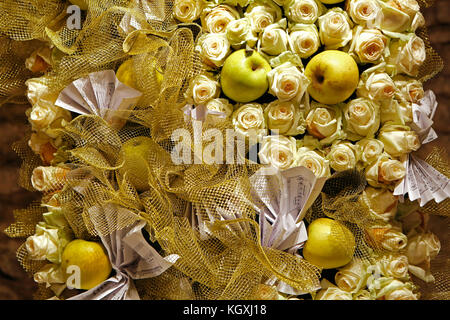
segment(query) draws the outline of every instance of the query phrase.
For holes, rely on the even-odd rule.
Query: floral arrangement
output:
[[[413,155],[421,146],[436,138],[431,119],[437,104],[431,91],[425,92],[421,79],[428,53],[425,41],[415,33],[425,26],[425,22],[417,0],[176,0],[170,3],[170,18],[179,26],[198,26],[198,33],[193,39],[193,54],[200,62],[199,72],[185,80],[178,110],[189,127],[198,121],[209,128],[231,129],[251,150],[257,150],[257,159],[245,159],[263,169],[272,168],[275,173],[265,178],[269,187],[261,191],[250,177],[252,189],[264,203],[262,207],[254,201],[255,220],[261,231],[262,247],[270,247],[317,272],[316,282],[305,290],[278,272],[261,278],[251,294],[236,298],[273,299],[362,300],[366,299],[415,300],[421,296],[414,278],[431,284],[434,280],[430,263],[441,251],[440,239],[428,228],[429,214],[420,208],[430,201],[440,203],[450,196],[448,177]],[[147,95],[131,60],[140,53],[127,54],[115,68],[106,67],[72,79],[57,91],[49,85],[49,77],[59,73],[61,61],[76,53],[64,52],[59,44],[47,40],[25,60],[26,68],[36,75],[26,81],[26,95],[31,106],[27,113],[32,132],[26,144],[39,159],[29,172],[32,189],[43,192],[42,211],[24,245],[24,253],[29,261],[42,262],[33,273],[34,280],[52,292],[52,298],[97,299],[138,299],[139,295],[133,283],[145,279],[162,279],[172,269],[184,264],[182,251],[157,249],[168,240],[143,222],[155,223],[149,215],[106,234],[101,231],[104,224],[125,220],[133,212],[146,212],[145,199],[158,197],[148,183],[157,179],[157,171],[148,163],[157,158],[152,134],[138,134],[128,140],[116,134],[133,122],[143,128],[147,127],[135,119],[147,113],[140,103]],[[353,217],[315,216],[316,203],[326,201],[325,187],[335,176],[361,172],[362,187],[348,203],[359,208]],[[90,233],[82,238],[67,212],[67,189],[83,195],[95,193],[90,184],[94,180],[118,193],[123,201],[85,206],[79,216]],[[154,29],[143,25],[150,21],[153,8],[144,1],[130,1],[119,25],[129,40],[138,41],[140,32]],[[149,80],[162,97],[170,85],[169,67],[154,65]],[[212,222],[239,219],[239,197],[230,192],[223,195],[232,216],[208,214]],[[202,242],[214,237],[214,229],[204,229],[195,208],[202,202],[192,202],[186,209],[190,214],[192,228],[200,231]],[[94,167],[92,159],[109,159],[120,154],[117,163],[105,160],[101,164],[104,175],[84,169]],[[95,129],[82,127],[89,115],[102,119],[101,125]],[[69,1],[88,13],[97,5],[92,1]],[[102,141],[107,138],[111,151],[96,147],[89,141]],[[227,166],[216,150],[212,157],[221,166]],[[83,143],[74,147],[69,137],[83,137]],[[264,193],[279,202],[266,202]],[[83,147],[89,147],[86,154],[79,151]],[[146,14],[143,22],[137,11]]]

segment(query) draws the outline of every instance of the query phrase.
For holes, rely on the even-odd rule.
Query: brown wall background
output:
[[[32,299],[36,287],[33,281],[23,270],[17,261],[15,254],[16,250],[23,241],[22,239],[9,239],[3,231],[13,222],[13,210],[23,208],[34,200],[39,200],[40,194],[24,191],[17,185],[20,161],[11,148],[12,143],[24,137],[27,121],[25,110],[30,107],[26,105],[4,105],[0,110],[0,299]],[[445,64],[444,70],[436,77],[426,83],[425,88],[434,90],[438,98],[439,106],[434,119],[435,123],[434,127],[439,136],[439,145],[445,145],[450,151],[450,15],[450,0],[437,0],[434,6],[423,11],[428,25],[431,41],[433,46],[443,59]],[[437,143],[431,143],[420,150],[425,153]]]

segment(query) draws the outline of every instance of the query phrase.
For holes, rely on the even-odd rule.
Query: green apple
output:
[[[303,249],[303,255],[306,260],[315,265],[321,268],[326,269],[338,268],[347,264],[351,261],[355,250],[355,239],[351,231],[346,227],[333,219],[325,218],[320,218],[315,220],[309,225],[307,230],[308,234],[308,238]]]
[[[148,161],[153,144],[152,139],[142,136],[130,139],[123,144],[121,150],[124,160],[123,166],[118,170],[121,175],[127,174],[129,180],[134,186],[139,193],[149,189],[148,180]]]
[[[269,83],[268,84],[267,74],[271,69],[269,63],[257,51],[247,51],[245,48],[232,53],[225,61],[221,73],[220,80],[223,93],[229,98],[237,102],[245,103],[253,101],[261,97],[267,91]]]
[[[359,82],[359,69],[354,59],[348,54],[342,51],[336,50],[326,50],[316,55],[310,60],[305,69],[305,75],[311,82],[308,87],[308,91],[312,98],[321,103],[326,104],[336,104],[344,101],[352,95],[356,88]]]
[[[87,10],[88,8],[87,0],[69,0],[70,3],[77,6],[82,10]]]

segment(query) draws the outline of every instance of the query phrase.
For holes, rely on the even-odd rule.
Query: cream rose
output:
[[[291,0],[284,5],[284,11],[289,20],[294,23],[313,24],[315,23],[319,16],[321,16],[326,9],[320,2],[313,0]]]
[[[392,1],[377,1],[380,6],[380,10],[375,20],[374,25],[378,28],[385,31],[396,32],[403,32],[407,30],[410,26],[411,22],[411,17],[406,13],[399,9],[397,4],[398,0]]]
[[[420,67],[424,62],[426,58],[426,50],[424,41],[419,37],[412,33],[410,33],[407,39],[399,39],[396,41],[392,41],[389,47],[390,54],[387,58],[387,62],[389,66],[393,67],[396,73],[403,73],[412,76],[417,76]]]
[[[350,48],[349,52],[353,53],[354,51],[360,63],[378,63],[383,57],[387,44],[388,38],[382,34],[380,30],[374,29],[364,29],[361,27],[357,27],[354,34]]]
[[[330,167],[336,171],[342,171],[355,168],[358,160],[358,155],[357,150],[353,144],[347,141],[340,141],[336,143],[333,143],[330,150],[326,157],[330,162]]]
[[[361,80],[359,85],[357,89],[357,96],[368,98],[372,100],[376,100],[383,101],[392,99],[395,95],[397,91],[396,85],[391,77],[386,73],[378,73],[372,72],[365,81]]]
[[[35,234],[26,239],[25,246],[30,258],[33,260],[47,260],[54,263],[61,263],[62,252],[65,247],[71,240],[70,234],[56,227],[50,226],[43,222],[42,222],[36,225],[36,229]]]
[[[45,266],[41,268],[38,272],[35,273],[33,277],[35,282],[37,283],[44,284],[48,287],[52,284],[62,284],[66,282],[65,276],[65,272],[62,270],[60,265],[54,264],[46,264]]]
[[[236,20],[240,18],[238,11],[234,7],[224,4],[215,7],[204,9],[201,16],[201,20],[203,29],[210,33],[224,33],[226,30],[228,24],[232,21]]]
[[[319,154],[319,152],[307,147],[302,147],[298,149],[296,157],[296,166],[303,166],[309,169],[314,173],[316,177],[328,177],[332,174],[330,172],[329,161]]]
[[[203,35],[198,39],[198,43],[196,47],[196,51],[198,51],[204,63],[208,66],[212,68],[217,68],[222,66],[226,58],[231,52],[230,44],[225,34],[208,33]]]
[[[270,0],[255,0],[248,6],[244,15],[250,19],[252,27],[253,32],[258,33],[262,31],[270,25],[273,24],[282,18],[282,12],[280,8],[277,4]]]
[[[310,80],[294,65],[290,62],[286,62],[268,72],[267,76],[269,83],[269,93],[275,96],[281,101],[291,101],[299,104],[304,95],[310,82]]]
[[[380,128],[380,132],[377,138],[384,144],[384,148],[385,152],[394,157],[398,157],[404,154],[406,154],[419,149],[421,145],[419,138],[416,132],[412,130],[407,126],[398,125],[387,123]]]
[[[406,174],[406,169],[400,161],[392,159],[386,154],[384,153],[374,162],[368,166],[365,173],[367,181],[371,186],[376,187],[382,187],[383,185],[390,186],[394,184],[398,181],[404,178]]]
[[[429,263],[429,261],[437,256],[441,249],[441,245],[439,240],[436,235],[430,232],[425,233],[420,233],[410,237],[408,241],[408,245],[406,249],[406,254],[408,258],[410,264],[417,265],[424,263],[424,262]]]
[[[404,125],[408,123],[413,121],[412,104],[408,102],[394,99],[388,102],[381,104],[380,115],[381,124],[386,124],[384,123],[390,122],[391,124],[395,124]]]
[[[409,31],[415,33],[417,30],[418,29],[425,26],[426,24],[425,18],[421,12],[417,12],[414,17],[412,22],[411,23],[411,27],[410,25]]]
[[[200,0],[175,0],[173,8],[173,14],[176,19],[182,22],[187,23],[193,22],[199,18],[201,13],[202,7]]]
[[[421,82],[413,78],[408,77],[400,75],[398,75],[393,78],[393,80],[396,86],[399,90],[398,94],[398,98],[401,100],[412,103],[417,103],[425,96],[423,85]]]
[[[203,74],[195,77],[191,80],[186,94],[187,101],[192,104],[199,105],[205,104],[209,101],[216,98],[220,95],[220,86],[219,82],[213,79],[211,75],[207,74]]]
[[[359,203],[363,205],[367,210],[372,218],[382,220],[387,222],[394,217],[397,211],[398,200],[398,196],[394,196],[392,192],[385,188],[375,188],[368,186],[358,198]]]
[[[284,52],[288,50],[288,36],[285,30],[287,22],[284,18],[278,22],[274,24],[270,25],[261,32],[259,41],[258,46],[259,49],[269,55],[277,56]]]
[[[308,133],[315,137],[319,139],[321,144],[331,144],[335,140],[340,139],[344,137],[344,133],[342,129],[342,114],[339,107],[326,105],[313,102],[311,104],[311,109],[308,114],[306,118],[306,122],[307,128]]]
[[[406,280],[409,278],[408,269],[409,264],[408,263],[408,258],[404,255],[385,255],[377,259],[376,265],[381,274],[387,277],[391,277],[402,280]]]
[[[292,51],[298,54],[302,59],[308,58],[316,52],[320,46],[320,40],[318,30],[315,24],[296,24],[290,28],[289,39],[289,45]]]
[[[405,248],[408,243],[408,237],[400,231],[399,228],[389,225],[379,227],[375,226],[371,227],[366,231],[376,246],[393,252],[397,252]]]
[[[55,191],[62,188],[64,184],[66,179],[66,175],[69,170],[64,168],[51,166],[47,167],[39,166],[34,169],[32,174],[31,181],[33,187],[38,191],[44,192],[48,192]]]
[[[264,114],[266,118],[268,130],[276,130],[278,134],[285,135],[294,135],[303,134],[305,131],[305,123],[304,114],[302,110],[291,102],[285,101],[275,100],[267,105],[267,106],[264,110]]]
[[[258,154],[261,163],[267,165],[271,165],[277,168],[282,169],[287,169],[291,167],[295,164],[296,146],[296,142],[295,138],[291,137],[281,136],[265,136],[262,140],[261,148]]]
[[[361,140],[359,140],[356,144],[357,148],[359,148],[360,154],[360,160],[365,164],[363,165],[367,165],[377,160],[378,157],[382,154],[384,150],[384,146],[382,142],[376,139],[370,138],[365,138]]]
[[[357,258],[353,258],[351,262],[345,266],[339,269],[339,271],[335,275],[335,283],[340,289],[351,293],[358,292],[361,288],[365,287],[365,283],[368,276],[367,267],[361,260]]]
[[[381,300],[417,300],[418,296],[413,292],[414,286],[409,282],[403,282],[390,277],[383,277],[376,280],[370,285],[370,289],[372,292],[376,292],[375,295],[376,299]]]
[[[226,35],[232,47],[233,46],[239,47],[245,44],[249,45],[250,47],[254,47],[258,39],[254,34],[251,28],[251,22],[249,18],[243,18],[231,21],[230,21],[226,29]]]
[[[370,25],[374,22],[380,10],[380,6],[376,0],[350,0],[347,2],[347,6],[346,10],[352,19],[355,23],[363,26]]]
[[[319,28],[319,35],[322,43],[325,47],[326,50],[332,49],[336,49],[344,46],[352,40],[352,28],[351,30],[353,24],[350,20],[346,12],[339,7],[335,7],[327,11],[327,13],[323,15],[318,18]]]
[[[359,98],[352,100],[343,108],[344,118],[344,129],[348,135],[348,139],[353,140],[359,140],[366,137],[369,138],[373,137],[378,130],[380,125],[380,110],[379,105],[368,99],[364,98]]]
[[[224,98],[216,98],[211,100],[206,104],[206,108],[209,110],[224,113],[227,118],[231,116],[233,112],[234,108],[232,104],[226,99]]]
[[[46,131],[49,129],[61,128],[71,121],[71,116],[70,112],[64,109],[51,104],[43,103],[36,103],[32,108],[27,111],[28,120],[32,126],[33,130],[38,131],[42,130]]]
[[[336,287],[328,287],[330,288],[320,290],[315,297],[314,300],[353,300],[352,298],[352,294]]]
[[[232,117],[232,123],[236,131],[240,134],[246,137],[252,136],[260,139],[267,134],[265,119],[263,109],[261,105],[257,103],[251,103],[243,105],[233,112]]]

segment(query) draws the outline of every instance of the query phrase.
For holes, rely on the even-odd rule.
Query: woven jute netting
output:
[[[35,76],[23,66],[27,56],[45,42],[59,49],[61,57],[42,78],[50,93],[56,95],[74,80],[96,71],[115,69],[126,60],[132,59],[138,89],[143,93],[135,108],[119,115],[128,121],[119,131],[99,117],[91,115],[77,116],[61,131],[64,148],[54,165],[60,171],[53,190],[46,190],[42,200],[52,199],[55,194],[75,237],[92,240],[128,226],[139,220],[144,220],[149,238],[162,255],[176,254],[181,256],[172,267],[158,277],[134,281],[142,299],[253,299],[261,297],[260,284],[274,277],[303,292],[312,292],[318,288],[321,277],[321,270],[300,257],[275,249],[261,246],[260,233],[255,206],[252,202],[250,178],[261,166],[247,161],[234,164],[174,164],[170,155],[175,145],[170,136],[177,129],[185,129],[193,136],[197,134],[192,121],[186,121],[182,108],[187,104],[184,95],[191,79],[205,70],[194,47],[201,30],[197,24],[177,24],[172,17],[172,1],[150,1],[144,11],[143,1],[108,0],[102,1],[87,0],[89,10],[83,13],[81,30],[70,29],[66,26],[68,2],[56,0],[42,1],[2,1],[0,5],[0,103],[25,101],[25,80]],[[323,191],[306,215],[306,222],[325,216],[335,219],[353,232],[357,245],[355,256],[369,261],[374,253],[384,254],[385,249],[366,231],[378,223],[357,200],[367,184],[363,173],[353,170],[333,175],[326,183]],[[442,251],[431,267],[437,282],[427,285],[421,283],[422,297],[429,299],[448,297],[449,287],[447,278],[448,250],[447,227],[436,231],[442,243]],[[23,238],[32,235],[45,210],[39,203],[34,203],[27,208],[14,211],[15,221],[6,231],[9,236]],[[14,149],[23,160],[19,184],[27,190],[34,190],[30,181],[33,170],[42,165],[42,160],[29,149],[28,137],[14,144]],[[139,135],[148,137],[150,151],[143,164],[124,163],[122,144]],[[430,45],[426,27],[417,32],[427,44],[427,60],[421,68],[418,78],[425,81],[436,75],[443,67],[442,60]],[[218,119],[202,124],[203,148],[208,143],[208,129],[215,128],[225,135],[226,129],[232,128],[230,120]],[[431,202],[421,209],[448,224],[449,201],[438,204]],[[17,258],[26,271],[33,275],[44,263],[29,259],[25,246],[18,248]],[[448,177],[450,173],[446,158],[436,150],[426,160]],[[126,214],[88,209],[112,203],[127,209]],[[125,165],[142,167],[142,173],[132,178],[120,168]],[[138,30],[124,30],[123,21],[130,16],[142,27]],[[36,293],[37,300],[54,295],[42,285]],[[164,77],[160,85],[155,79],[155,70],[164,70]],[[420,1],[421,5],[428,6],[432,1]],[[192,140],[190,150],[196,149]]]

